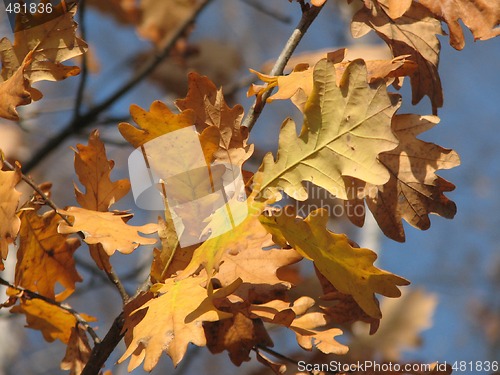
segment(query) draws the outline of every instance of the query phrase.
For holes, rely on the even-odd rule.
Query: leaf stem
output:
[[[293,53],[312,23],[317,17],[324,5],[324,4],[320,7],[312,6],[301,4],[302,11],[302,15],[301,19],[282,50],[271,71],[269,74],[275,76],[283,74],[283,70],[290,59]],[[265,91],[261,97],[257,97],[252,107],[243,120],[242,125],[248,127],[249,131],[252,130],[262,111],[266,104],[266,101],[272,93],[273,89]]]
[[[78,323],[82,325],[92,338],[95,345],[101,344],[101,340],[96,333],[85,319],[75,310],[66,304],[60,303],[50,298],[44,296],[25,288],[18,286],[14,285],[0,277],[0,284],[14,289],[21,292],[25,295],[30,299],[39,299],[47,303],[57,307],[69,313],[74,316]]]

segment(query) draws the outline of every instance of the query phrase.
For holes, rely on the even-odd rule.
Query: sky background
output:
[[[405,225],[407,242],[402,244],[389,240],[379,233],[375,239],[378,244],[379,266],[412,281],[412,288],[421,288],[437,296],[438,303],[433,319],[433,327],[423,332],[422,346],[415,351],[404,353],[403,359],[424,361],[493,360],[500,358],[500,296],[497,289],[500,278],[500,199],[496,190],[500,183],[500,139],[498,130],[500,119],[500,39],[476,43],[466,30],[466,45],[464,51],[455,51],[443,36],[440,70],[445,99],[443,108],[439,110],[440,124],[420,137],[459,152],[462,163],[458,168],[438,173],[456,185],[456,190],[446,195],[458,205],[458,213],[453,221],[433,216],[430,230],[420,231]],[[277,11],[291,17],[293,21],[287,25],[261,14],[240,0],[218,0],[204,11],[191,40],[200,43],[209,39],[224,47],[224,55],[215,56],[215,72],[220,72],[220,63],[240,59],[241,65],[222,68],[230,79],[240,79],[248,74],[247,67],[259,69],[265,61],[274,59],[299,17],[299,7],[284,0],[266,2]],[[96,103],[108,95],[133,73],[135,51],[148,51],[149,43],[139,39],[132,28],[120,26],[90,9],[87,16],[88,41],[100,68],[99,73],[90,77],[86,101]],[[29,132],[20,156],[29,152],[30,145],[58,129],[71,116],[69,111],[46,112],[51,108],[70,108],[73,100],[60,93],[74,91],[77,78],[60,83],[50,83],[42,86],[53,93],[25,112],[40,110],[44,115],[23,124]],[[377,41],[373,34],[361,40],[353,40],[349,34],[346,21],[336,16],[343,11],[328,4],[305,37],[298,50],[307,51],[323,48],[335,49],[354,43],[368,43]],[[44,161],[34,173],[41,180],[55,181],[54,194],[61,206],[75,202],[68,188],[75,177],[71,169],[73,156],[68,146],[84,141],[84,137],[75,137]],[[38,332],[22,332],[26,335],[22,351],[27,360],[16,361],[7,374],[59,374],[52,356],[62,358],[61,345],[43,343]],[[280,125],[284,118],[291,115],[300,123],[299,113],[289,103],[272,103],[265,111],[251,136],[251,141],[260,144],[258,153],[275,149]],[[195,350],[188,365],[173,373],[205,373],[207,357],[211,360],[211,372],[220,374],[247,373],[263,369],[256,364],[244,365],[240,371],[229,364],[225,353],[214,357],[205,355],[207,349]],[[147,108],[155,98],[170,101],[177,96],[167,96],[155,85],[147,81],[116,103],[110,114],[126,118],[131,102]],[[99,288],[105,297],[96,301],[91,293],[84,293],[85,299],[70,299],[74,307],[108,320],[117,313],[120,301],[113,289]],[[431,110],[427,97],[415,108],[410,103],[409,81],[402,90],[403,104],[398,113],[430,114]],[[112,146],[107,150],[118,166],[117,176],[126,176],[126,161],[131,149]],[[148,257],[137,253],[130,258],[118,257],[116,265],[126,272],[131,269],[130,259],[137,263]],[[164,374],[171,365],[165,355],[152,374]],[[102,133],[111,140],[119,140],[114,126],[101,127]],[[252,101],[241,93],[234,98],[248,109]],[[482,308],[496,313],[496,319],[478,315]],[[363,247],[363,241],[373,240],[350,228]],[[134,207],[130,197],[117,208]],[[495,343],[484,333],[497,331]],[[147,217],[145,213],[134,219],[138,224]],[[113,374],[126,373],[121,365]],[[286,347],[289,337],[279,341]],[[135,283],[133,279],[127,286],[133,289]],[[117,354],[124,352],[122,347],[117,350]],[[101,335],[107,330],[102,326]],[[140,280],[146,275],[137,275]]]

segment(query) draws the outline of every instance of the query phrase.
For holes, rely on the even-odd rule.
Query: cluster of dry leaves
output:
[[[268,328],[277,326],[292,330],[300,347],[340,355],[349,349],[334,338],[356,321],[369,322],[372,334],[378,330],[381,314],[376,294],[398,298],[407,280],[375,266],[376,255],[372,250],[359,247],[345,235],[328,230],[328,209],[319,209],[302,218],[291,205],[281,208],[270,206],[286,196],[301,201],[309,197],[304,181],[320,186],[348,204],[369,207],[385,235],[397,241],[405,241],[402,219],[421,230],[430,227],[429,213],[452,218],[457,208],[444,194],[454,189],[454,185],[435,174],[437,170],[453,168],[460,163],[457,153],[416,137],[440,122],[436,115],[397,114],[401,97],[388,91],[391,86],[400,87],[405,76],[410,77],[414,104],[428,95],[435,113],[443,103],[438,67],[442,20],[449,25],[451,45],[463,49],[463,34],[457,20],[461,19],[478,40],[498,35],[498,7],[479,1],[413,1],[367,0],[353,18],[352,33],[358,38],[373,29],[389,46],[394,56],[393,60],[345,61],[344,49],[330,53],[312,66],[300,64],[287,76],[257,75],[267,85],[250,88],[259,101],[266,90],[279,88],[268,100],[290,99],[303,114],[304,119],[299,136],[291,119],[285,120],[281,128],[277,155],[267,154],[256,174],[245,173],[248,191],[247,216],[231,232],[211,237],[200,244],[181,248],[168,208],[158,222],[133,227],[127,223],[133,214],[109,210],[131,190],[128,180],[111,181],[110,175],[115,163],[108,159],[97,130],[91,134],[87,145],[76,145],[74,168],[83,189],[75,186],[77,206],[64,209],[46,209],[51,186],[43,185],[25,203],[16,189],[23,175],[19,166],[10,171],[4,161],[0,173],[0,268],[12,242],[18,246],[15,278],[8,291],[9,299],[2,306],[25,316],[29,328],[40,330],[47,341],[59,340],[68,345],[61,367],[79,375],[92,352],[87,336],[93,317],[73,311],[64,301],[73,293],[80,279],[73,256],[84,240],[98,268],[109,274],[114,272],[109,258],[117,251],[127,255],[142,245],[154,245],[149,287],[127,301],[124,307],[124,336],[127,349],[119,361],[129,359],[129,371],[141,365],[149,372],[155,367],[162,352],[166,352],[176,366],[183,358],[190,343],[206,347],[215,354],[227,350],[232,362],[239,366],[254,350],[258,360],[279,374],[285,367],[266,357],[261,349],[273,346]],[[227,105],[221,91],[206,77],[191,72],[187,97],[176,101],[177,114],[157,100],[148,110],[132,105],[130,113],[136,125],[121,123],[118,130],[135,149],[159,136],[195,125],[207,163],[227,162],[240,167],[252,156],[253,145],[248,143],[248,128],[241,126],[243,107]],[[0,117],[17,120],[16,107],[41,98],[41,93],[30,85],[41,80],[60,80],[79,73],[79,69],[61,63],[86,51],[87,45],[75,35],[74,9],[33,29],[16,32],[14,43],[4,38],[0,43],[3,81],[0,85]],[[140,25],[141,33],[160,44],[172,27],[161,24],[155,17],[159,3],[151,1],[116,0],[90,3],[123,21]],[[320,298],[293,294],[295,263],[313,261],[323,294]],[[172,9],[181,13],[193,9],[200,1],[178,1]],[[363,225],[364,216],[348,217],[355,225]],[[218,225],[216,213],[209,225]],[[320,7],[325,1],[312,1]]]

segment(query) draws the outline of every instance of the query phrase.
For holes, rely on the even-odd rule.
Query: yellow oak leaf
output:
[[[422,230],[427,230],[430,226],[429,214],[434,213],[446,218],[453,218],[456,213],[456,204],[447,198],[444,193],[454,190],[455,186],[434,173],[440,169],[450,169],[460,164],[460,158],[456,152],[416,138],[417,135],[435,126],[440,120],[434,116],[423,116],[408,114],[394,116],[392,125],[393,131],[400,142],[397,148],[379,155],[379,160],[391,173],[391,179],[383,186],[365,185],[366,201],[369,208],[383,232],[390,238],[401,242],[405,240],[405,235],[402,223],[403,219],[413,226]]]
[[[352,35],[356,38],[363,36],[373,29],[389,46],[394,56],[409,55],[411,60],[418,64],[418,68],[410,76],[412,88],[412,103],[416,104],[426,95],[430,98],[434,114],[438,108],[443,106],[443,96],[440,78],[438,72],[440,45],[437,35],[443,35],[441,24],[428,9],[416,1],[412,1],[411,5],[401,17],[393,20],[389,15],[389,0],[380,0],[372,3],[371,9],[365,6],[354,15],[351,27]]]
[[[278,87],[278,91],[268,98],[267,103],[276,100],[290,99],[303,113],[306,102],[313,90],[313,73],[314,69],[307,64],[298,64],[290,74],[281,76],[271,76],[251,70],[254,73],[264,82],[269,85],[259,90],[251,89],[250,94],[260,94],[274,87]],[[365,60],[367,72],[367,78],[370,84],[380,79],[384,79],[387,85],[392,84],[396,78],[410,75],[416,70],[417,66],[413,61],[407,59],[408,55],[404,56],[399,56],[391,60]],[[329,56],[327,58],[334,63],[337,85],[339,85],[346,68],[351,62],[336,62]]]
[[[71,375],[80,375],[85,366],[90,358],[91,350],[85,330],[79,324],[72,328],[65,355],[60,366],[62,370],[69,370]]]
[[[24,73],[27,67],[31,62],[32,53],[30,52],[25,58],[20,67],[13,73],[11,77],[5,80],[0,76],[0,117],[14,121],[19,121],[19,116],[16,109],[18,106],[30,104],[32,100],[30,91],[31,87],[28,80],[25,78]]]
[[[80,69],[75,66],[68,66],[61,64],[65,61],[85,53],[88,45],[81,39],[76,36],[76,24],[73,19],[77,7],[73,7],[65,13],[51,20],[39,24],[34,27],[15,32],[13,45],[7,38],[0,39],[0,57],[2,64],[2,76],[4,80],[14,75],[28,54],[32,51],[32,61],[25,69],[24,74],[31,84],[43,80],[58,81],[79,73]],[[41,99],[41,93],[34,89],[31,93],[33,100]]]
[[[1,171],[2,163],[0,159],[0,195],[1,199],[0,204],[0,271],[4,269],[3,260],[7,259],[8,251],[8,245],[14,241],[19,231],[21,223],[19,218],[16,214],[21,194],[15,188],[21,179],[21,174],[19,170],[11,171]]]
[[[374,293],[376,293],[391,297],[399,297],[401,293],[397,286],[409,285],[408,281],[387,271],[377,268],[373,264],[378,256],[372,251],[365,248],[354,248],[346,235],[333,233],[326,228],[328,217],[326,210],[320,209],[314,211],[305,219],[297,219],[294,208],[289,206],[283,210],[275,213],[271,216],[261,216],[261,221],[272,234],[274,239],[279,243],[285,239],[287,243],[305,257],[313,261],[319,272],[329,280],[337,290],[345,294],[352,295],[357,304],[369,315],[375,318],[381,318],[381,313]]]
[[[43,336],[46,341],[51,342],[58,339],[65,344],[69,342],[72,330],[76,325],[77,321],[74,315],[59,307],[39,299],[34,299],[28,300],[22,299],[20,305],[16,305],[10,310],[12,313],[23,314],[26,316],[27,326],[29,328],[41,331]],[[81,313],[80,316],[88,322],[96,321],[96,319],[88,315]]]
[[[35,210],[24,210],[21,214],[21,224],[19,248],[17,252],[17,262],[15,272],[15,285],[31,290],[51,299],[64,300],[75,290],[75,283],[82,281],[76,270],[73,254],[80,245],[80,241],[75,238],[70,238],[66,235],[58,233],[57,228],[61,218],[55,211],[49,211],[40,216]],[[65,289],[56,295],[55,291],[57,282]]]
[[[209,296],[206,288],[202,286],[206,281],[206,273],[197,277],[191,277],[178,281],[171,279],[166,280],[164,284],[158,284],[154,286],[155,294],[149,292],[139,297],[126,306],[124,327],[127,350],[119,360],[119,363],[131,357],[128,367],[129,372],[138,367],[144,360],[144,369],[149,372],[155,367],[162,352],[165,351],[172,359],[174,366],[177,366],[184,356],[190,342],[198,346],[206,346],[206,340],[201,322],[214,321],[229,318],[233,315],[217,310],[212,303],[212,299],[223,298],[232,293],[239,284],[219,289]]]
[[[101,212],[75,207],[70,207],[66,210],[58,210],[60,214],[74,217],[74,224],[71,226],[64,222],[59,223],[58,232],[64,234],[82,232],[84,236],[84,241],[90,245],[101,244],[105,252],[110,256],[116,251],[126,254],[128,254],[135,250],[139,245],[155,244],[158,239],[142,237],[137,233],[151,234],[157,232],[158,228],[157,224],[152,223],[140,226],[131,226],[125,223],[133,216],[130,214],[108,212]]]
[[[195,120],[193,111],[187,110],[179,114],[172,113],[168,107],[163,103],[159,101],[155,101],[151,104],[149,112],[136,105],[130,106],[130,113],[133,119],[139,126],[138,128],[128,123],[120,123],[118,127],[121,134],[133,147],[137,148],[154,139],[160,136],[176,130],[182,129],[193,125]]]
[[[130,189],[130,182],[126,179],[119,180],[113,182],[110,178],[110,174],[114,166],[114,161],[107,159],[104,143],[99,139],[99,130],[95,130],[90,134],[88,145],[77,144],[75,152],[75,170],[81,183],[85,188],[85,194],[75,185],[75,194],[78,202],[82,207],[86,209],[104,212],[108,210],[111,206],[126,195]]]
[[[465,46],[465,42],[463,32],[459,20],[461,20],[466,27],[470,29],[476,40],[486,40],[500,35],[500,5],[497,1],[475,0],[419,0],[419,2],[441,19],[447,23],[450,35],[450,43],[455,49],[460,50]]]
[[[376,159],[379,153],[393,149],[397,146],[397,141],[390,128],[391,118],[399,105],[397,96],[389,95],[383,82],[379,81],[370,86],[366,79],[366,68],[363,60],[356,60],[350,63],[344,73],[339,86],[337,86],[334,64],[326,59],[318,61],[314,69],[314,87],[305,107],[303,128],[297,137],[295,123],[290,119],[284,121],[280,132],[278,153],[276,162],[270,152],[266,155],[260,168],[263,178],[261,189],[265,198],[268,194],[265,189],[270,189],[271,193],[282,190],[289,196],[298,200],[305,200],[308,194],[302,182],[309,181],[342,199],[347,199],[347,187],[344,180],[345,176],[355,177],[368,182],[382,184],[388,181],[390,172]]]

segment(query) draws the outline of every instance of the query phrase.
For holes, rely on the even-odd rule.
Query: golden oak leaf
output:
[[[388,6],[389,0],[378,0],[370,9],[365,6],[354,15],[351,27],[351,32],[355,38],[361,37],[373,29],[389,46],[394,56],[410,55],[412,60],[418,64],[418,69],[410,76],[412,88],[412,103],[416,104],[426,95],[430,98],[434,114],[443,104],[443,97],[441,83],[438,71],[440,45],[437,35],[443,35],[441,24],[428,9],[413,0],[410,8],[399,18],[393,19],[387,14],[389,11]]]
[[[413,0],[388,0],[387,3],[388,10],[387,14],[393,19],[396,19],[400,17],[411,7],[412,3]]]
[[[76,146],[74,164],[80,182],[85,188],[85,194],[75,185],[75,195],[78,202],[84,209],[94,210],[103,212],[108,211],[109,207],[125,196],[130,189],[130,182],[125,179],[112,182],[110,178],[110,174],[114,166],[114,161],[107,159],[104,143],[100,140],[98,130],[94,130],[89,137],[89,141],[87,146],[79,144]],[[89,252],[99,268],[105,270],[110,270],[112,267],[109,261],[109,256],[103,249],[101,244],[89,245]]]
[[[19,120],[19,116],[16,109],[18,106],[30,104],[32,100],[30,91],[31,87],[28,80],[24,76],[25,69],[31,62],[32,53],[30,52],[25,58],[21,65],[10,78],[5,80],[0,76],[0,117],[10,120],[15,121]]]
[[[64,358],[63,359],[60,366],[62,370],[69,370],[71,375],[80,375],[85,366],[90,358],[91,350],[85,330],[79,324],[72,328],[71,333]]]
[[[1,171],[2,163],[0,159],[0,195],[1,199],[0,204],[0,271],[4,269],[3,260],[7,259],[8,251],[8,245],[14,241],[19,231],[21,223],[20,220],[16,214],[21,194],[15,188],[21,179],[21,174],[19,170],[11,171]]]
[[[61,219],[55,211],[49,211],[40,216],[35,210],[24,210],[21,215],[20,243],[17,253],[17,262],[15,272],[15,285],[31,290],[51,299],[64,300],[75,290],[75,283],[82,281],[76,270],[73,254],[80,245],[80,241],[75,238],[70,238],[66,235],[58,233],[57,228]],[[60,292],[56,296],[55,292],[57,282],[65,288]]]
[[[74,315],[59,307],[39,299],[34,299],[28,300],[22,299],[21,304],[13,307],[10,311],[13,313],[23,314],[26,316],[27,326],[29,328],[41,331],[45,340],[51,342],[58,339],[65,344],[69,343],[72,329],[76,326],[77,321]],[[88,322],[95,321],[95,318],[84,314],[79,314]]]
[[[144,361],[144,369],[149,372],[155,367],[162,352],[165,351],[172,359],[174,366],[177,366],[184,356],[190,342],[198,346],[206,346],[206,339],[203,331],[202,322],[207,321],[215,321],[230,318],[231,314],[217,310],[211,300],[215,298],[223,298],[234,291],[234,286],[217,290],[211,296],[207,296],[207,289],[202,286],[206,281],[206,274],[196,277],[192,277],[179,281],[171,279],[166,280],[164,284],[155,285],[155,295],[150,292],[141,296],[126,307],[124,328],[127,350],[119,360],[120,363],[131,356],[128,368],[130,372],[137,367]]]
[[[434,213],[446,218],[453,218],[456,212],[456,205],[443,194],[446,192],[454,190],[455,186],[451,183],[435,174],[438,169],[449,169],[457,166],[461,163],[459,157],[455,151],[443,148],[435,144],[418,140],[416,136],[436,125],[440,120],[434,116],[398,115],[393,118],[393,131],[400,141],[399,146],[394,150],[380,154],[379,159],[391,173],[391,178],[387,183],[381,186],[367,185],[365,189],[367,191],[366,202],[380,227],[389,238],[399,241],[405,241],[405,235],[402,223],[403,219],[413,226],[426,231],[430,226],[429,213]]]
[[[265,190],[271,188],[271,192],[277,189],[282,190],[289,196],[298,200],[306,200],[307,192],[303,185],[303,181],[309,181],[325,189],[339,198],[346,199],[348,188],[344,181],[344,176],[356,177],[366,181],[379,181],[383,185],[389,178],[389,171],[376,159],[379,153],[393,149],[397,146],[397,140],[390,130],[390,120],[399,105],[396,100],[397,96],[389,96],[384,83],[379,81],[371,86],[366,80],[366,68],[363,60],[355,60],[347,67],[339,86],[336,85],[335,69],[332,62],[324,59],[318,62],[314,69],[314,88],[306,104],[304,114],[304,124],[300,134],[297,138],[295,123],[290,119],[284,121],[280,132],[278,153],[276,162],[270,152],[266,155],[260,168],[263,175],[262,190],[266,196]]]
[[[157,240],[153,238],[148,238],[140,236],[138,232],[146,234],[151,234],[157,232],[158,228],[157,224],[152,223],[140,226],[131,226],[125,223],[133,216],[130,214],[108,212],[99,212],[76,207],[70,207],[66,210],[57,210],[60,214],[74,217],[74,224],[71,226],[64,222],[59,223],[58,232],[64,234],[82,232],[84,236],[84,241],[90,245],[101,244],[105,252],[110,256],[116,251],[126,254],[130,253],[140,245],[154,244]]]
[[[107,159],[104,143],[99,139],[99,130],[94,130],[89,137],[89,142],[87,146],[80,144],[76,145],[75,156],[75,170],[81,183],[85,188],[85,194],[75,185],[75,193],[77,201],[83,208],[103,212],[108,211],[109,207],[125,196],[130,189],[130,182],[126,179],[119,180],[113,182],[110,178],[110,174],[114,166],[114,161]]]
[[[87,44],[75,35],[77,25],[72,18],[77,10],[75,6],[67,12],[53,19],[30,28],[15,32],[14,45],[6,38],[0,39],[0,58],[2,62],[2,77],[6,79],[12,76],[21,65],[27,55],[32,52],[32,62],[25,69],[24,74],[31,84],[43,80],[58,81],[79,73],[80,69],[75,66],[68,66],[61,64],[67,60],[83,54],[87,49]],[[31,93],[33,100],[41,99],[41,93],[33,89]]]
[[[260,94],[274,87],[278,87],[278,91],[268,98],[267,101],[290,99],[296,105],[299,110],[304,111],[304,107],[313,89],[313,69],[307,64],[298,64],[290,74],[281,76],[269,76],[252,70],[260,79],[268,84],[268,86],[259,90],[250,89],[249,94]],[[372,83],[379,79],[384,79],[387,85],[392,84],[396,78],[406,76],[412,74],[417,68],[416,64],[412,61],[407,59],[408,56],[399,56],[391,60],[366,60],[367,78],[370,83]],[[334,62],[337,86],[339,85],[346,68],[351,62]],[[331,61],[331,57],[326,57]]]
[[[409,285],[409,281],[372,265],[378,256],[372,251],[365,248],[354,248],[350,243],[346,235],[333,233],[326,228],[328,217],[326,210],[320,209],[314,211],[305,219],[297,219],[293,207],[288,205],[284,210],[267,217],[261,216],[261,221],[272,234],[274,239],[279,243],[284,239],[303,256],[313,261],[319,272],[329,280],[337,290],[345,294],[352,295],[357,304],[369,315],[375,318],[381,318],[381,313],[374,293],[376,293],[391,297],[399,297],[401,293],[397,286]]]
[[[196,114],[196,126],[199,132],[208,130],[211,126],[217,128],[219,133],[219,148],[214,154],[214,158],[221,162],[228,162],[233,165],[241,165],[253,154],[253,145],[247,144],[249,133],[247,128],[241,126],[241,122],[243,115],[243,107],[240,105],[235,105],[232,109],[227,105],[223,96],[222,89],[218,90],[214,84],[207,77],[202,76],[195,72],[189,73],[189,80],[188,84],[189,88],[186,98],[177,100],[176,105],[181,110],[193,109]]]
[[[447,23],[450,35],[450,43],[455,49],[460,50],[465,46],[465,42],[463,32],[459,20],[463,22],[466,27],[470,29],[476,40],[486,40],[500,35],[500,5],[497,1],[479,0],[419,0],[419,2],[441,19]]]
[[[118,127],[121,134],[133,147],[137,148],[154,139],[170,132],[188,127],[194,125],[194,112],[190,110],[186,110],[179,114],[172,113],[168,107],[163,103],[159,101],[155,101],[151,104],[149,112],[134,104],[130,108],[130,113],[134,121],[139,125],[139,129],[128,123],[120,123]]]

